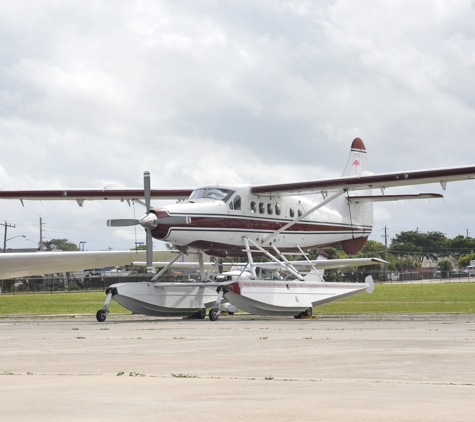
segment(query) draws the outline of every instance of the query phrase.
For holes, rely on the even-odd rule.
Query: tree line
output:
[[[435,261],[438,261],[439,265],[450,257],[455,257],[458,261],[459,266],[464,267],[468,266],[471,260],[475,260],[475,238],[459,235],[453,238],[448,238],[444,233],[437,231],[422,232],[416,231],[403,231],[394,236],[387,248],[385,244],[372,240],[368,240],[362,250],[352,257],[377,257],[382,259],[386,259],[389,263],[388,268],[391,270],[420,267],[424,258],[429,258]],[[323,248],[323,250],[332,258],[350,258],[341,247]]]

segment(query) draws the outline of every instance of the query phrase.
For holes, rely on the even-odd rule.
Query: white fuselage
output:
[[[250,185],[221,185],[219,186],[206,186],[195,190],[188,200],[154,210],[158,217],[158,227],[152,232],[154,237],[179,246],[190,246],[210,251],[219,256],[218,251],[225,251],[224,255],[243,255],[243,237],[247,237],[269,250],[274,244],[281,251],[297,250],[297,245],[303,249],[334,244],[345,244],[345,242],[362,242],[361,246],[372,231],[372,211],[371,204],[359,204],[351,203],[343,196],[316,210],[301,220],[270,239],[265,240],[283,226],[291,222],[323,201],[322,196],[311,198],[304,196],[260,196],[250,193]],[[166,224],[166,216],[173,217],[187,217],[188,224]],[[165,224],[160,224],[160,218],[164,218]]]

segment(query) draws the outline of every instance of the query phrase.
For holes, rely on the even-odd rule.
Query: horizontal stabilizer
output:
[[[350,202],[372,202],[395,201],[403,200],[420,199],[442,199],[443,195],[435,193],[422,193],[418,194],[382,195],[369,195],[353,196],[349,196],[348,198]]]

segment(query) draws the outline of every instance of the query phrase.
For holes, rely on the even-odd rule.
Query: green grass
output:
[[[363,293],[315,308],[313,313],[318,314],[382,313],[475,313],[475,283],[449,283],[445,284],[402,284],[376,285],[375,290],[372,294]],[[94,314],[101,308],[106,297],[105,293],[99,292],[89,292],[87,293],[56,293],[0,295],[0,314]],[[110,312],[115,313],[131,313],[112,300],[110,304]]]
[[[39,314],[43,315],[56,314],[95,314],[103,305],[106,298],[106,294],[102,292],[89,292],[87,293],[37,293],[33,294],[29,293],[10,295],[0,295],[0,314]],[[121,306],[115,301],[111,300],[109,310],[113,313],[126,313],[130,314],[130,312]]]
[[[375,291],[371,294],[362,293],[341,300],[324,305],[315,309],[315,313],[326,314],[357,313],[436,313],[441,312],[454,313],[475,313],[475,283],[451,283],[439,284],[401,284],[375,285]]]

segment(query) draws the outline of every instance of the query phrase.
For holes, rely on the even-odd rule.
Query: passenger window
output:
[[[256,202],[252,201],[254,202],[251,202],[250,207],[252,213],[255,213],[257,209],[257,205]]]
[[[233,210],[234,209],[234,205],[233,201],[230,201],[229,205],[229,209]]]
[[[290,207],[289,210],[289,214],[291,218],[294,218],[294,214],[295,215],[293,207]]]
[[[267,203],[267,213],[270,215],[274,214],[273,213],[273,206],[270,202],[268,205]]]
[[[260,202],[259,205],[259,212],[260,214],[264,214],[265,212],[265,207],[264,203]]]
[[[298,208],[298,217],[301,217],[303,213],[303,210],[300,208]]]
[[[280,204],[276,204],[275,207],[275,211],[276,215],[280,215],[281,213],[281,209]]]
[[[237,210],[241,210],[241,199],[239,195],[235,197],[233,201],[234,205],[234,209]]]

